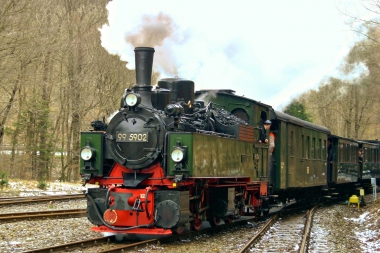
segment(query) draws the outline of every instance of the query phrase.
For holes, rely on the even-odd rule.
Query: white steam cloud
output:
[[[119,1],[112,1],[107,6],[109,13],[109,25],[102,25],[101,32],[102,45],[111,53],[120,55],[122,60],[128,61],[127,67],[134,70],[134,47],[155,47],[154,64],[154,70],[160,72],[162,78],[176,76],[194,81],[197,90],[202,89],[232,89],[240,91],[240,95],[246,94],[242,86],[248,83],[254,88],[253,75],[255,68],[255,60],[249,46],[237,37],[229,35],[229,30],[224,30],[222,23],[218,25],[216,20],[212,21],[215,27],[207,32],[190,23],[176,24],[176,17],[183,15],[186,10],[180,13],[167,10],[156,11],[155,7],[162,5],[153,2],[138,4],[134,2],[133,7],[124,10],[123,19],[119,20],[121,10],[117,8]],[[191,16],[194,21],[204,20],[205,16]],[[214,40],[222,34],[227,34],[222,40]],[[191,14],[191,10],[186,14]]]
[[[165,1],[147,0],[134,1],[126,0],[113,0],[108,3],[107,8],[109,12],[108,23],[100,29],[102,44],[109,53],[120,55],[121,59],[128,62],[127,68],[134,69],[134,48],[140,46],[155,48],[154,63],[154,70],[160,72],[162,78],[178,76],[195,82],[195,89],[234,89],[237,95],[242,95],[277,107],[287,101],[293,96],[307,89],[314,88],[324,76],[333,74],[348,49],[346,36],[342,35],[345,27],[333,0],[323,0],[312,2],[299,0],[285,1],[264,1],[252,0],[232,1],[222,0],[217,2],[196,0],[190,1],[164,0]]]

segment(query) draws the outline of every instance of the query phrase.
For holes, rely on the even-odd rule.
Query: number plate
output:
[[[117,132],[116,135],[116,142],[148,142],[148,132],[139,133],[135,133],[131,132],[127,133]]]

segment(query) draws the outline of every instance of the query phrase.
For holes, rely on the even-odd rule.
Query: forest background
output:
[[[42,188],[48,180],[79,181],[79,170],[80,132],[90,129],[91,121],[111,115],[119,106],[121,95],[125,88],[133,86],[135,79],[135,72],[126,68],[126,62],[121,61],[119,56],[109,54],[101,45],[99,28],[107,21],[107,0],[52,0],[4,0],[0,8],[0,174],[0,186],[9,179],[34,179],[39,181]],[[378,128],[380,121],[379,111],[380,51],[380,27],[377,21],[366,21],[353,17],[353,23],[361,25],[352,27],[363,35],[363,39],[359,41],[352,47],[341,68],[342,76],[348,76],[352,73],[364,69],[357,78],[343,78],[329,77],[322,81],[317,90],[310,90],[296,98],[285,108],[285,112],[327,127],[335,134],[356,139],[373,139],[380,134]],[[156,83],[160,74],[155,72],[151,83]]]

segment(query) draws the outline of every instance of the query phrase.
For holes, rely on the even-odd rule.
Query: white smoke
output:
[[[232,27],[223,27],[226,23],[218,25],[215,20],[211,22],[216,26],[207,33],[192,23],[198,19],[207,21],[207,12],[200,15],[190,15],[193,9],[189,10],[184,9],[181,13],[174,12],[169,8],[162,7],[162,3],[157,3],[153,1],[142,1],[139,5],[136,1],[127,9],[123,10],[124,19],[120,20],[116,18],[121,10],[116,7],[121,3],[115,0],[106,5],[109,12],[109,25],[105,24],[101,29],[102,44],[110,53],[120,55],[122,60],[128,61],[127,67],[134,70],[134,48],[142,46],[155,48],[154,63],[154,70],[161,72],[161,78],[172,77],[176,76],[194,81],[196,90],[203,89],[231,89],[240,90],[240,94],[244,95],[243,85],[254,81],[253,77],[255,60],[247,44],[245,44],[237,37],[229,35]],[[186,23],[176,23],[178,15],[189,15],[193,19]],[[215,35],[220,36],[220,32],[226,34],[223,40],[215,40]],[[168,2],[165,6],[171,6]],[[124,32],[118,32],[117,28]],[[205,23],[206,27],[211,25]],[[171,4],[178,4],[176,1]]]
[[[113,0],[106,6],[109,12],[108,23],[100,29],[102,44],[110,53],[120,55],[121,59],[129,62],[126,67],[134,69],[134,47],[139,46],[155,47],[154,70],[161,72],[161,78],[176,76],[195,81],[195,90],[206,89],[234,89],[237,95],[241,95],[275,106],[289,99],[291,95],[315,87],[324,76],[332,73],[342,58],[342,51],[347,50],[346,37],[337,35],[345,29],[333,1],[324,0],[313,2],[306,2],[299,0],[289,1],[263,1],[253,0],[231,1],[222,0],[217,2],[196,0],[190,1],[164,0],[165,1],[147,0],[134,1],[126,0]]]

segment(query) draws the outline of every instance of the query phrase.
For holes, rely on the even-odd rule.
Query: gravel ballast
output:
[[[355,206],[340,204],[332,206],[326,206],[319,209],[314,217],[313,227],[310,242],[309,252],[380,252],[380,200],[374,201],[372,195],[365,196],[367,204],[359,209]],[[0,224],[0,252],[19,252],[87,239],[103,236],[90,230],[92,224],[85,218],[73,218],[71,219],[58,219],[35,221],[23,221],[11,223]],[[259,226],[258,224],[251,224],[241,229],[234,229],[213,235],[203,235],[196,238],[167,245],[166,244],[150,246],[134,252],[238,252],[242,245],[256,233]],[[0,206],[0,213],[21,212],[31,212],[47,210],[77,209],[86,207],[86,200],[53,201],[53,207],[48,203],[42,203],[23,205]],[[94,252],[92,249],[75,251],[71,252]],[[79,193],[80,188],[67,193]],[[6,197],[3,190],[1,197]]]

